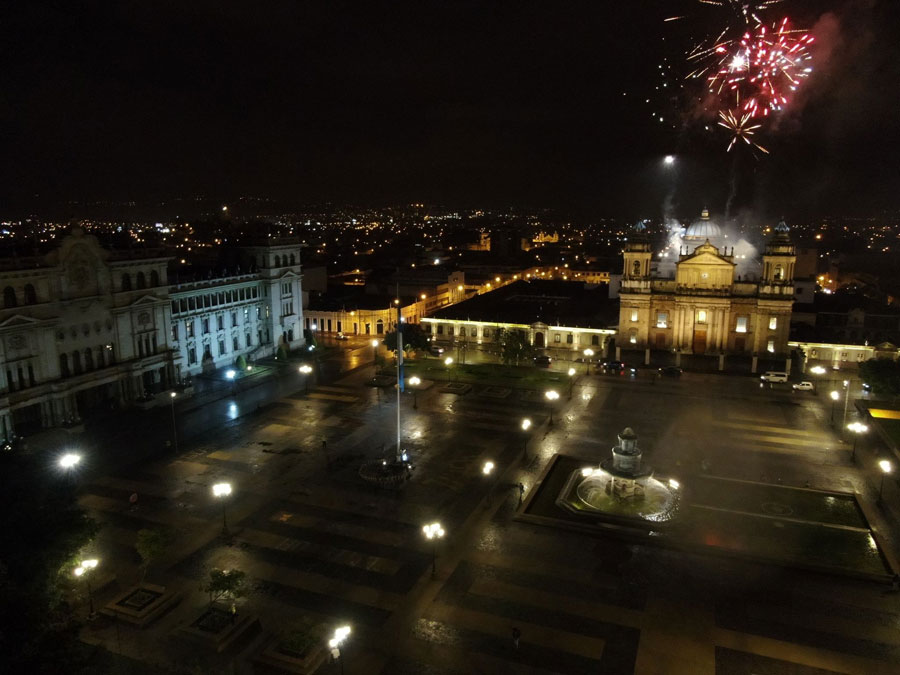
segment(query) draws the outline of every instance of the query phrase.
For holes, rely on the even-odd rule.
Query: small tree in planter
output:
[[[246,371],[247,367],[247,360],[243,354],[238,356],[235,363],[237,369],[241,371]]]
[[[210,571],[209,581],[203,589],[209,593],[209,602],[210,606],[215,602],[219,600],[230,600],[233,608],[235,599],[244,595],[244,585],[246,574],[240,570],[222,570],[214,569]]]
[[[140,529],[137,534],[137,539],[135,547],[141,559],[141,566],[143,571],[140,584],[143,584],[150,566],[165,550],[170,542],[170,537],[168,533],[162,530],[156,529]]]

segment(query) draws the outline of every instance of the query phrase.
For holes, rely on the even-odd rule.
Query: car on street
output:
[[[793,384],[793,391],[814,391],[814,386],[812,382],[808,381],[801,381],[803,382]]]
[[[552,360],[551,357],[544,355],[534,356],[533,362],[536,367],[549,368]]]
[[[683,371],[680,367],[674,366],[665,367],[659,368],[659,373],[661,376],[679,378]]]
[[[344,334],[340,331],[336,337],[336,339],[340,341],[344,341],[349,340],[349,337]]]

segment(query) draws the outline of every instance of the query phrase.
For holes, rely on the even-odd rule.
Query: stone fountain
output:
[[[666,483],[654,478],[652,469],[644,464],[635,432],[629,427],[618,434],[618,442],[611,450],[611,457],[602,460],[598,466],[587,466],[571,473],[557,500],[557,505],[579,516],[607,516],[613,520],[645,525],[662,523],[671,519],[677,509],[679,484],[672,479]]]

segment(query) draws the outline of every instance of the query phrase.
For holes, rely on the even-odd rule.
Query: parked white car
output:
[[[813,391],[814,387],[813,383],[808,381],[801,381],[803,382],[793,384],[793,389],[796,391]]]

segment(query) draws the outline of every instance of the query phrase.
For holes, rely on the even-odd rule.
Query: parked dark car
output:
[[[680,367],[670,366],[666,367],[659,368],[659,375],[667,377],[672,377],[676,378],[680,377],[683,371]]]
[[[536,367],[549,368],[552,360],[549,356],[542,355],[534,357],[533,362]]]
[[[624,362],[618,361],[609,361],[601,364],[601,372],[609,374],[621,374],[625,372],[627,366]]]

